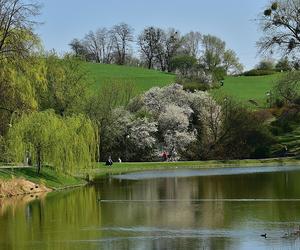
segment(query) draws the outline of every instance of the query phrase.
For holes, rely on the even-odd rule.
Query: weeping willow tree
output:
[[[11,127],[8,135],[9,149],[10,156],[15,161],[22,162],[26,155],[31,157],[33,162],[37,167],[37,171],[39,174],[43,165],[52,165],[56,170],[67,173],[73,172],[79,169],[91,167],[93,161],[95,160],[97,148],[97,137],[93,123],[89,119],[82,115],[73,116],[65,118],[59,117],[51,110],[32,113],[28,115],[24,115]]]

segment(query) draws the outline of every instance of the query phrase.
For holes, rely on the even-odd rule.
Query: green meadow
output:
[[[103,64],[89,63],[85,63],[84,66],[88,72],[90,78],[93,83],[93,88],[97,88],[104,84],[108,84],[112,82],[123,83],[133,83],[138,93],[140,93],[156,86],[161,87],[175,82],[175,75],[170,73],[163,73],[159,71],[142,68],[125,66]],[[242,76],[236,77],[230,76],[225,79],[224,86],[211,91],[213,95],[217,97],[224,96],[231,96],[236,100],[242,102],[248,106],[251,105],[248,100],[253,100],[263,107],[266,105],[266,93],[271,90],[276,80],[282,74],[273,74],[275,75],[259,76]]]
[[[147,90],[155,86],[164,86],[175,82],[175,75],[168,73],[163,73],[159,71],[154,70],[150,70],[142,68],[125,66],[113,65],[103,64],[89,63],[85,63],[85,67],[88,72],[90,78],[93,83],[93,87],[97,88],[104,84],[107,84],[112,82],[128,84],[127,83],[135,84],[134,85],[136,89],[139,93]]]
[[[267,94],[273,87],[276,81],[282,74],[273,74],[275,75],[257,76],[243,76],[235,77],[231,76],[226,78],[224,82],[224,86],[218,89],[212,90],[212,94],[217,97],[222,96],[232,96],[235,100],[240,101],[246,105],[251,107],[251,103],[249,103],[249,100],[252,100],[258,103],[260,107],[266,107]]]

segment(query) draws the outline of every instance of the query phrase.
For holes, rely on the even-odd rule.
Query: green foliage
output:
[[[222,67],[217,67],[213,70],[212,74],[214,79],[214,82],[218,82],[225,79],[226,75],[227,75],[226,70]]]
[[[46,65],[46,73],[45,73],[47,85],[46,90],[40,91],[39,102],[40,105],[39,110],[53,109],[58,114],[63,115],[75,113],[83,109],[83,104],[86,100],[87,93],[88,89],[88,84],[87,71],[83,67],[82,62],[75,58],[68,56],[68,55],[61,59],[55,54],[51,54],[46,57],[45,63]]]
[[[207,84],[203,83],[191,82],[187,82],[183,83],[183,89],[188,91],[192,91],[192,92],[196,90],[203,91],[207,91],[211,89],[211,86]]]
[[[244,72],[243,75],[246,76],[260,76],[271,75],[276,73],[276,71],[272,70],[268,70],[256,69],[252,69],[252,70]]]
[[[172,58],[170,63],[171,67],[172,70],[177,71],[183,76],[187,76],[192,69],[195,65],[197,63],[197,59],[195,57],[187,55],[180,55]]]
[[[274,140],[264,123],[266,121],[255,115],[255,113],[248,110],[239,104],[232,100],[227,98],[223,103],[223,111],[224,113],[222,129],[222,135],[210,154],[213,153],[213,158],[241,159],[246,158],[265,158],[270,156],[269,148],[274,142]]]
[[[111,137],[111,128],[114,127],[115,119],[113,115],[113,110],[118,107],[127,105],[136,92],[134,85],[129,83],[125,84],[124,83],[112,82],[111,84],[107,84],[102,86],[94,93],[90,96],[85,105],[85,113],[96,123],[99,135],[100,135],[99,144],[99,154],[104,161],[103,157],[107,157],[107,153],[110,151]]]
[[[300,96],[300,73],[299,71],[295,71],[293,72],[289,72],[286,74],[282,75],[282,77],[278,79],[274,87],[273,91],[276,99],[282,100],[286,103],[293,104],[297,104],[299,100]]]
[[[36,163],[39,171],[43,163],[44,164],[51,164],[57,171],[66,172],[71,172],[80,168],[90,167],[95,158],[96,144],[96,135],[94,127],[90,120],[81,115],[68,117],[69,118],[61,118],[52,111],[46,111],[42,112],[35,112],[31,114],[22,116],[12,127],[9,132],[8,138],[9,146],[9,151],[13,161],[23,162],[25,155],[31,156],[34,163]]]
[[[273,61],[271,60],[263,60],[261,61],[260,61],[256,68],[259,70],[274,70],[274,68],[275,66]]]
[[[0,74],[0,135],[5,135],[12,116],[15,113],[20,114],[24,112],[29,112],[38,109],[37,93],[39,89],[41,90],[45,88],[44,63],[39,57],[33,55],[25,59],[21,58],[18,60],[13,62],[6,59],[0,60],[0,65],[1,69]]]

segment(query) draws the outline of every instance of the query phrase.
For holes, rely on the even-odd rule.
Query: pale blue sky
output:
[[[38,32],[41,36],[47,50],[54,49],[60,53],[70,50],[68,44],[73,38],[81,38],[90,30],[94,30],[99,27],[108,27],[121,22],[125,22],[135,28],[135,34],[139,33],[145,26],[155,26],[164,28],[173,27],[179,29],[183,34],[191,30],[198,31],[205,34],[209,33],[217,36],[226,41],[228,47],[236,51],[242,63],[248,68],[253,67],[260,59],[257,55],[256,42],[260,36],[258,25],[254,20],[267,4],[268,0],[251,0],[251,1],[239,0],[142,0],[40,0],[43,4],[42,14],[39,19],[45,23],[38,28]]]

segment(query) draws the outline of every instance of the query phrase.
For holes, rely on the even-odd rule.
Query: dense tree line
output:
[[[95,31],[91,31],[85,35],[84,39],[74,39],[70,44],[71,49],[76,56],[88,61],[99,63],[110,63],[123,64],[130,63],[130,59],[135,55],[132,49],[134,43],[137,45],[140,56],[139,60],[139,65],[144,66],[150,69],[153,68],[170,72],[177,70],[172,65],[172,60],[177,57],[184,56],[188,56],[194,58],[201,68],[210,72],[213,72],[221,67],[227,75],[228,74],[241,72],[243,68],[239,61],[238,57],[234,51],[226,48],[226,43],[219,38],[211,35],[204,35],[198,32],[192,31],[184,35],[174,28],[164,29],[150,26],[141,31],[135,39],[133,29],[128,24],[122,23],[112,27],[111,29],[104,28],[100,28]]]

